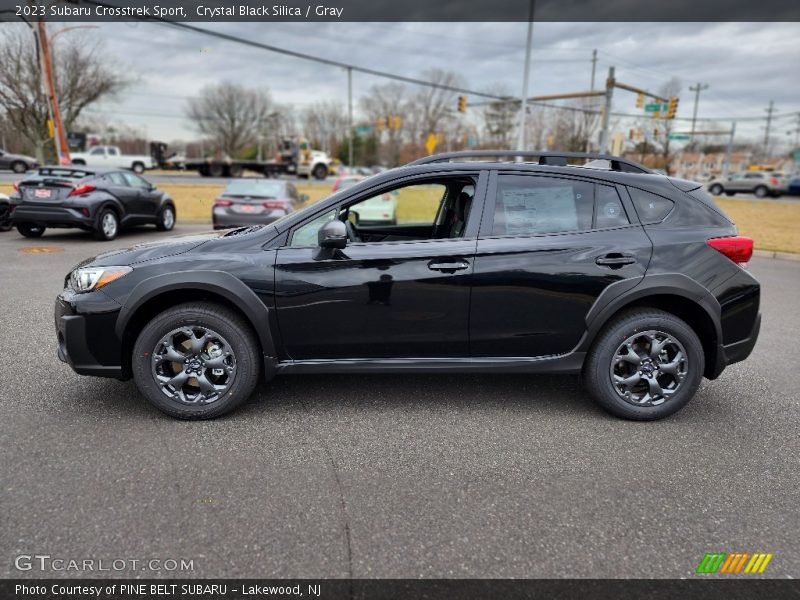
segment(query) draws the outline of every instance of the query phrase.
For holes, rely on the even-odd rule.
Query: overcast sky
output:
[[[751,118],[764,116],[769,100],[774,100],[779,117],[774,125],[774,141],[789,142],[788,131],[798,126],[796,114],[800,109],[800,23],[536,23],[534,27],[530,95],[587,90],[590,83],[592,49],[598,49],[597,85],[602,87],[609,65],[616,65],[618,80],[654,91],[674,75],[683,83],[679,116],[691,117],[693,96],[687,87],[699,81],[711,86],[701,94],[699,117]],[[292,58],[161,25],[145,23],[102,23],[88,34],[103,39],[107,53],[137,81],[119,102],[105,103],[93,113],[144,129],[149,139],[193,138],[191,124],[182,117],[187,97],[197,94],[204,85],[227,80],[269,88],[275,101],[300,108],[318,100],[347,100],[346,73],[341,69]],[[501,87],[520,95],[527,23],[198,23],[199,26],[314,55],[414,77],[425,69],[436,67],[461,73],[470,89],[483,90]],[[387,80],[355,73],[354,97]],[[634,113],[635,95],[619,91],[615,93],[614,110]],[[740,121],[736,129],[745,137],[763,136],[763,121]],[[55,31],[64,25],[51,25]]]

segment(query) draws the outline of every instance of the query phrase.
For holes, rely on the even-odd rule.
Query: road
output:
[[[763,329],[754,355],[713,382],[705,381],[695,399],[682,412],[663,422],[635,423],[613,419],[591,404],[574,377],[487,375],[310,376],[277,378],[231,416],[209,422],[181,422],[162,416],[143,401],[132,383],[81,377],[56,360],[51,306],[68,270],[87,255],[164,235],[145,229],[105,244],[79,232],[49,233],[33,243],[12,232],[0,234],[0,274],[3,316],[0,320],[0,474],[0,577],[43,577],[54,572],[16,571],[13,558],[21,554],[43,554],[70,559],[193,559],[192,577],[620,577],[633,578],[692,577],[705,552],[773,552],[768,576],[800,577],[799,437],[800,393],[794,377],[799,365],[792,340],[800,329],[800,262],[754,258],[750,269],[763,283]],[[29,246],[54,246],[64,251],[48,254],[19,252]],[[175,576],[173,572],[141,573],[126,567],[114,575]],[[197,231],[198,227],[181,226],[175,233]]]

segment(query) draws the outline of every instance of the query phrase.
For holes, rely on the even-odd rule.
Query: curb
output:
[[[787,252],[774,251],[758,250],[754,250],[753,255],[758,257],[767,258],[795,261],[800,261],[800,254]]]

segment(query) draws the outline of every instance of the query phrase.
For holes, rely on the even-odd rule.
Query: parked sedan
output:
[[[786,192],[786,183],[783,178],[772,172],[760,171],[747,171],[733,174],[725,178],[720,178],[709,183],[708,189],[711,194],[718,195],[725,194],[731,196],[738,192],[752,193],[761,199],[770,196],[776,197]]]
[[[268,224],[292,212],[308,199],[307,194],[300,194],[293,183],[281,180],[255,178],[232,180],[220,196],[215,200],[212,211],[212,218],[214,229],[219,229]]]
[[[23,236],[33,238],[41,236],[48,227],[63,228],[78,228],[93,232],[98,239],[111,240],[116,237],[121,227],[149,224],[155,224],[160,231],[169,231],[174,227],[176,216],[174,202],[169,196],[144,179],[130,172],[113,169],[72,166],[46,166],[38,169],[19,184],[15,184],[15,192],[11,197],[11,222]]]
[[[9,170],[20,174],[37,167],[39,164],[34,158],[23,155],[9,153],[1,149],[0,150],[0,169]]]

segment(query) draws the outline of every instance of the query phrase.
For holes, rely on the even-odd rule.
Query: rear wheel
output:
[[[208,173],[210,177],[216,177],[214,178],[224,177],[225,169],[224,165],[217,163],[211,163],[208,167]]]
[[[148,323],[138,337],[134,346],[132,361],[133,377],[140,391],[159,410],[174,417],[184,419],[206,419],[219,416],[236,408],[250,396],[256,385],[260,372],[259,346],[253,331],[238,314],[227,308],[212,303],[196,302],[177,306],[162,313]]]
[[[26,224],[20,224],[15,227],[19,233],[25,237],[30,238],[38,238],[42,236],[46,228],[41,226],[37,226]]]
[[[145,169],[145,168],[144,164],[137,162],[132,165],[132,168],[133,172],[140,175],[144,173]]]
[[[672,314],[656,309],[642,308],[625,312],[608,324],[595,342],[587,358],[584,370],[584,381],[589,391],[600,406],[618,417],[635,420],[655,420],[674,414],[689,402],[698,389],[704,370],[704,355],[699,338],[685,322]]]
[[[709,189],[710,193],[714,195],[721,195],[723,192],[723,187],[719,184],[713,184]]]
[[[767,187],[765,186],[757,186],[754,191],[755,196],[759,198],[764,198],[768,196],[769,195],[769,191]]]
[[[161,231],[168,231],[172,230],[175,224],[175,209],[170,205],[165,205],[159,213],[156,225],[157,229]]]
[[[95,237],[104,241],[110,241],[116,238],[119,230],[119,220],[116,213],[112,209],[106,208],[101,213],[98,220],[98,227],[95,231]]]

